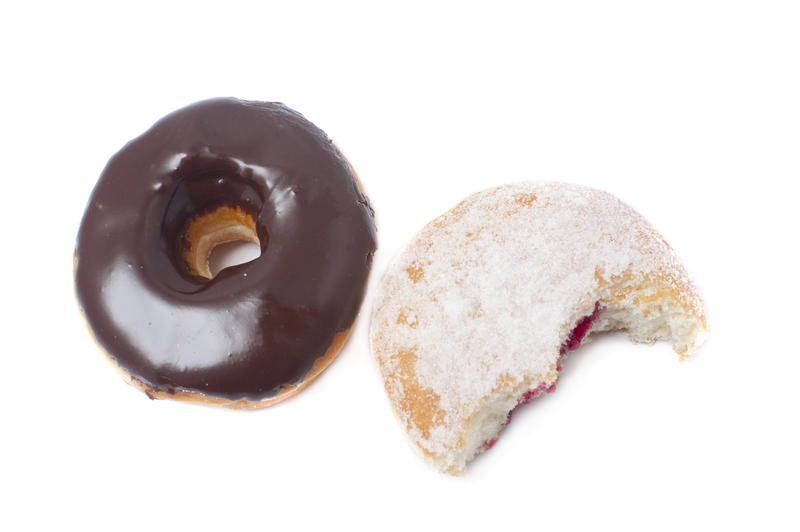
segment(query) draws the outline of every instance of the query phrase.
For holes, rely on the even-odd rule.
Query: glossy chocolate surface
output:
[[[373,212],[349,166],[324,133],[299,114],[281,104],[215,99],[192,104],[163,118],[143,135],[129,143],[108,162],[89,200],[77,239],[75,281],[79,303],[99,344],[135,377],[158,390],[192,390],[227,399],[260,400],[278,395],[285,386],[301,382],[317,360],[324,356],[335,335],[351,327],[362,300],[376,242]],[[224,269],[212,280],[193,275],[182,256],[185,232],[192,218],[225,205],[241,208],[254,217],[262,251],[259,259]]]

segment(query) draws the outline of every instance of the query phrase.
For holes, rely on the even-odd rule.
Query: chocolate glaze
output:
[[[99,344],[130,374],[157,390],[191,390],[228,399],[260,400],[276,396],[284,387],[301,382],[317,360],[323,357],[337,333],[350,329],[362,300],[377,240],[373,212],[349,166],[324,133],[299,114],[281,104],[215,99],[192,104],[163,118],[143,135],[129,143],[108,162],[89,200],[77,238],[75,279],[78,301]],[[191,218],[225,205],[242,208],[255,219],[262,255],[251,262],[224,269],[212,280],[193,275],[182,257],[184,233]]]

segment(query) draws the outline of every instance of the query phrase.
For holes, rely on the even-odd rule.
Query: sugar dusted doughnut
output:
[[[492,445],[516,406],[553,389],[560,373],[560,358],[577,347],[588,333],[626,329],[632,341],[650,343],[661,339],[668,340],[683,359],[699,348],[707,333],[705,306],[675,252],[639,214],[606,192],[560,183],[519,183],[476,193],[423,228],[392,263],[380,284],[370,328],[370,344],[394,411],[414,446],[434,467],[451,474],[462,474],[469,460]]]
[[[281,104],[213,98],[169,114],[115,155],[105,168],[88,202],[75,249],[75,282],[78,301],[97,342],[119,366],[128,381],[155,398],[172,398],[242,408],[266,406],[291,396],[305,386],[333,360],[349,334],[362,301],[376,243],[373,213],[350,166],[324,133],[298,113]],[[260,258],[223,270],[213,278],[207,266],[210,252],[217,244],[246,239],[261,246]]]

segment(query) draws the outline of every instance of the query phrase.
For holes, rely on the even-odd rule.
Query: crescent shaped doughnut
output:
[[[467,462],[493,444],[516,406],[553,389],[560,372],[560,358],[577,347],[588,333],[625,329],[633,342],[670,341],[682,359],[691,355],[707,336],[707,321],[703,301],[675,252],[641,215],[609,193],[574,185],[555,183],[519,183],[476,193],[424,227],[395,259],[380,283],[370,328],[370,345],[394,411],[414,446],[430,464],[449,474],[464,474]]]

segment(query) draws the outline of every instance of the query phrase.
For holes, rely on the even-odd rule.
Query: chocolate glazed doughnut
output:
[[[331,362],[348,336],[362,302],[376,244],[374,213],[348,162],[319,128],[283,104],[212,98],[171,113],[109,160],[90,198],[79,231],[75,253],[75,283],[78,302],[99,345],[117,362],[131,382],[154,398],[173,398],[239,407],[267,406],[297,392]],[[253,261],[224,269],[211,279],[207,257],[217,243],[248,239],[260,245],[262,255]]]

